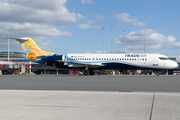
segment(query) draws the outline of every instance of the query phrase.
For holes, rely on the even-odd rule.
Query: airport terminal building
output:
[[[57,68],[50,66],[39,64],[35,61],[31,61],[31,64],[30,62],[30,61],[24,58],[25,53],[19,52],[9,52],[9,61],[16,62],[22,64],[25,68],[26,69],[22,72],[28,73],[33,72],[37,74],[68,74],[70,70],[59,68]],[[176,61],[178,64],[178,68],[177,68],[173,70],[169,70],[168,73],[169,74],[180,74],[180,56],[168,56],[171,60]],[[8,52],[0,52],[0,60],[4,61],[8,61]],[[30,63],[31,65],[31,71],[30,70]]]
[[[69,70],[68,70],[57,68],[50,66],[39,64],[35,61],[31,61],[24,58],[25,53],[21,52],[9,52],[9,61],[14,62],[21,63],[23,67],[24,65],[25,69],[23,72],[28,73],[32,72],[38,74],[58,74],[56,73],[61,74],[68,74],[69,72]],[[8,52],[0,52],[0,61],[8,61]],[[30,63],[31,65],[31,72],[30,69]]]

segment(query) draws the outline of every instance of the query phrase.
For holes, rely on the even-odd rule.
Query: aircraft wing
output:
[[[42,60],[45,62],[52,62],[59,63],[57,62],[62,63],[64,63],[64,65],[68,65],[70,67],[81,67],[85,66],[86,67],[91,67],[89,66],[93,67],[91,66],[98,67],[105,66],[103,64],[99,63],[86,62],[82,61],[68,61],[66,60],[66,56],[62,55],[57,55],[55,54],[51,56],[48,56],[44,57],[46,56],[41,56]]]
[[[78,66],[76,67],[81,66],[86,66],[90,67],[95,66],[93,67],[98,67],[105,66],[103,64],[99,63],[91,63],[83,62],[79,62],[65,61],[58,61],[60,62],[64,62],[64,65],[68,65],[70,68],[71,66],[74,67]]]

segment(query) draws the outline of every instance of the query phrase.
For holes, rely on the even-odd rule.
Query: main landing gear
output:
[[[90,75],[94,75],[94,73],[91,69],[90,71],[86,70],[85,69],[84,74],[85,76]]]
[[[85,76],[90,75],[94,75],[94,72],[92,70],[88,70],[88,66],[85,66],[84,74]]]

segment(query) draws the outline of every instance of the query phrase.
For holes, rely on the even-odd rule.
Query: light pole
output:
[[[144,53],[146,53],[146,29],[144,29]]]
[[[124,31],[124,55],[125,53],[125,29]]]
[[[112,30],[112,54],[113,52],[113,30],[114,26],[111,26]]]
[[[8,62],[9,60],[9,35],[7,36],[8,38]]]
[[[102,28],[102,53],[104,53],[104,28]]]

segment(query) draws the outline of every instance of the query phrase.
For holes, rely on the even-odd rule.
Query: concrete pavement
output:
[[[0,90],[0,119],[3,120],[64,120],[180,120],[180,93],[168,92],[170,93],[156,92],[114,92],[78,91],[50,91],[42,90],[44,91],[38,90]]]

